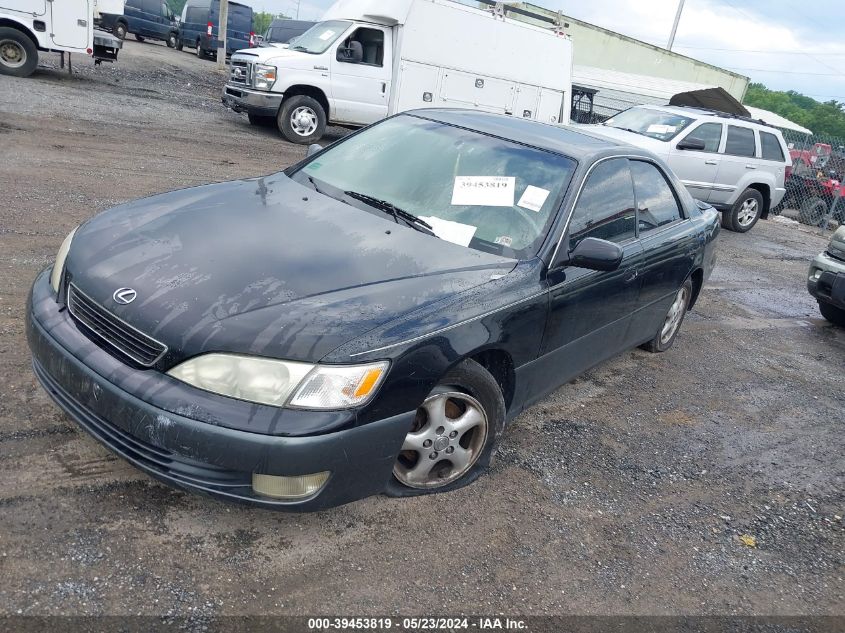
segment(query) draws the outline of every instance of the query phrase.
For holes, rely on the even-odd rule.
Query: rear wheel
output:
[[[830,322],[841,327],[845,327],[845,310],[839,308],[830,304],[820,301],[818,306],[823,317]]]
[[[202,48],[200,39],[197,39],[196,44],[196,53],[197,57],[202,58],[205,56],[204,52]]]
[[[142,36],[141,35],[135,34],[135,39],[139,42],[144,42],[145,40],[146,39]]]
[[[183,42],[181,38],[177,38],[176,47],[175,45],[176,50],[181,51],[183,50]]]
[[[288,141],[299,144],[309,144],[317,142],[323,135],[326,127],[326,115],[324,109],[316,99],[305,95],[294,95],[284,101],[277,116],[277,122],[279,129]]]
[[[642,346],[645,350],[655,353],[663,352],[671,348],[678,333],[690,303],[693,287],[691,279],[687,279],[683,285],[676,294],[662,325],[660,329],[652,340]]]
[[[803,202],[799,210],[799,218],[802,223],[812,226],[819,226],[824,218],[828,211],[828,206],[824,199],[819,197],[815,197]]]
[[[166,43],[169,48],[176,48],[178,44],[177,37],[175,33],[170,33],[167,38]]]
[[[472,360],[465,360],[448,373],[418,409],[413,426],[406,437],[394,468],[394,478],[385,491],[392,496],[409,496],[457,489],[475,480],[487,468],[504,425],[505,405],[501,390],[493,377],[484,367]]]
[[[38,52],[35,45],[29,37],[17,29],[0,27],[0,74],[22,77],[30,76],[37,66],[38,60]]]
[[[763,195],[755,189],[748,188],[744,191],[734,204],[730,210],[722,212],[722,226],[729,230],[742,233],[749,231],[758,221],[762,213],[764,205]]]
[[[124,40],[127,34],[127,28],[126,24],[122,22],[118,22],[114,28],[114,35],[120,39]]]

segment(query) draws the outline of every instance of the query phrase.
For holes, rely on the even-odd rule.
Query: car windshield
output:
[[[378,124],[331,147],[291,175],[296,181],[373,213],[383,214],[388,221],[395,221],[384,202],[423,220],[439,238],[479,250],[519,259],[533,256],[545,238],[576,165],[573,160],[561,155],[413,115],[400,115]]]
[[[301,35],[297,37],[296,41],[291,49],[311,54],[321,54],[327,50],[347,29],[351,23],[347,21],[326,21],[316,24]]]
[[[682,115],[640,107],[635,107],[620,113],[605,121],[603,125],[626,130],[663,141],[668,141],[672,139],[693,122],[693,119]]]

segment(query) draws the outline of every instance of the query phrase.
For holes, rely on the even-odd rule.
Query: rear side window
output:
[[[755,148],[754,130],[748,128],[729,125],[728,130],[725,152],[727,154],[739,156],[753,157],[756,155]]]
[[[644,232],[668,225],[682,218],[680,206],[672,188],[662,172],[652,163],[640,161],[631,161],[631,170],[633,177],[637,203],[637,213],[640,232]]]
[[[208,7],[194,6],[189,6],[186,15],[185,21],[188,23],[205,23],[208,18]]]
[[[690,132],[684,140],[695,139],[703,141],[705,145],[704,151],[709,152],[718,152],[721,139],[723,125],[719,123],[704,123]]]
[[[761,150],[763,159],[785,162],[785,159],[781,145],[777,137],[771,133],[761,131],[760,134]]]
[[[570,228],[570,247],[574,248],[579,242],[588,237],[592,237],[617,242],[622,242],[636,236],[636,224],[634,191],[627,159],[619,158],[605,161],[596,166],[585,183],[573,212]]]

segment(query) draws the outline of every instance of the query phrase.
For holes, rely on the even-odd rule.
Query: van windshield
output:
[[[620,113],[605,121],[603,125],[636,133],[662,141],[668,141],[672,139],[693,122],[692,118],[668,112],[642,107],[634,107]]]
[[[311,54],[321,54],[327,50],[347,29],[351,23],[347,21],[325,21],[317,24],[298,37],[294,45],[290,49]]]

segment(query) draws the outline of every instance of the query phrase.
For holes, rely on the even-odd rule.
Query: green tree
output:
[[[767,89],[762,83],[751,83],[744,99],[745,104],[774,112],[796,123],[812,130],[814,134],[832,136],[845,140],[845,103],[832,100],[823,103],[795,91],[774,91]]]
[[[253,18],[254,32],[258,34],[264,34],[275,17],[273,14],[266,12],[258,12],[253,14]]]
[[[177,15],[181,15],[186,0],[166,0],[167,4],[173,12],[173,13]]]

